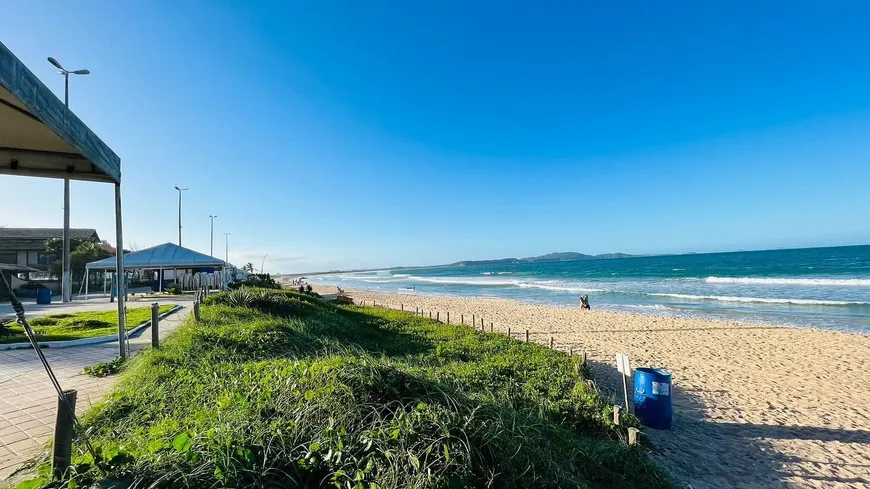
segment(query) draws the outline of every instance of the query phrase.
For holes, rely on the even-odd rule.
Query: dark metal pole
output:
[[[159,306],[156,302],[151,305],[151,324],[152,344],[152,348],[157,349],[159,348]]]
[[[58,398],[53,451],[52,466],[54,478],[60,480],[66,472],[71,467],[71,459],[72,443],[74,434],[75,420],[74,414],[77,396],[77,390],[63,390],[64,399]]]

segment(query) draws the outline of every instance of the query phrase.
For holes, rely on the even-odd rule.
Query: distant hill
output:
[[[605,259],[613,259],[630,257],[635,256],[623,253],[612,253],[596,255],[591,255],[574,252],[557,252],[539,256],[523,258],[519,259],[515,258],[509,258],[489,260],[462,261],[451,264],[455,266],[484,265],[503,265],[525,263],[532,263],[555,262],[571,261]]]

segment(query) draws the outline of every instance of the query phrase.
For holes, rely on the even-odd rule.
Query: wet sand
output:
[[[355,300],[409,310],[419,307],[444,321],[449,310],[452,323],[464,316],[467,325],[474,314],[479,329],[482,316],[486,328],[505,334],[510,326],[514,338],[523,339],[528,328],[531,340],[548,345],[552,336],[558,349],[586,352],[600,391],[622,403],[621,379],[614,366],[617,351],[629,355],[633,366],[661,366],[673,372],[674,430],[668,431],[645,430],[656,448],[652,456],[670,471],[680,487],[705,488],[864,488],[870,486],[870,336],[835,332],[705,320],[638,315],[571,308],[523,304],[505,299],[478,299],[390,294],[348,290]],[[320,286],[320,293],[335,293],[336,288]]]

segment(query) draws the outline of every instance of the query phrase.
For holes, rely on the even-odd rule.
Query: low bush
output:
[[[118,373],[125,362],[125,358],[118,357],[110,362],[101,362],[84,368],[84,373],[93,377],[104,377]]]
[[[445,325],[407,313],[383,309],[337,306],[297,292],[244,289],[207,297],[200,322],[189,321],[163,342],[161,350],[147,350],[129,362],[115,391],[84,416],[85,427],[97,451],[97,461],[77,442],[71,478],[78,488],[106,478],[141,487],[182,488],[216,487],[455,488],[667,488],[668,477],[649,460],[642,448],[621,443],[622,431],[611,424],[611,407],[575,371],[575,360],[562,353],[459,325]],[[303,312],[263,304],[286,300],[306,304]]]
[[[164,288],[164,292],[168,294],[178,295],[183,294],[183,290],[182,290],[181,286],[176,283],[171,283]]]

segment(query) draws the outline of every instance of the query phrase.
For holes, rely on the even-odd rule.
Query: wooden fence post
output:
[[[402,311],[404,311],[403,303],[400,304],[401,310]]]
[[[77,394],[77,390],[65,390],[63,393],[64,399],[58,398],[55,430],[54,435],[52,466],[52,471],[55,479],[61,479],[65,473],[70,468],[71,462],[72,443],[74,434],[74,417]]]
[[[525,333],[525,342],[528,343],[529,343],[529,330],[527,329]]]
[[[151,305],[151,322],[152,348],[157,349],[159,348],[159,306],[156,302]]]
[[[461,315],[461,324],[464,325],[464,315]]]
[[[494,329],[493,323],[491,321],[490,326],[490,333],[492,333]]]
[[[554,337],[551,336],[550,339],[550,346],[551,350],[554,349]]]
[[[429,319],[432,319],[432,315],[430,310],[428,314]]]
[[[200,306],[200,305],[199,301],[195,301],[193,305],[194,315],[195,319],[197,322],[201,321]]]
[[[476,328],[476,318],[474,314],[472,316],[472,324],[473,328]]]
[[[449,326],[450,322],[450,314],[448,310],[447,315],[447,323]]]
[[[508,326],[507,333],[508,336],[511,337],[512,337],[511,328],[512,327]]]
[[[637,444],[640,431],[636,428],[633,428],[633,427],[628,429],[628,443],[629,445],[633,445]]]
[[[436,322],[440,322],[440,312],[436,312]]]

